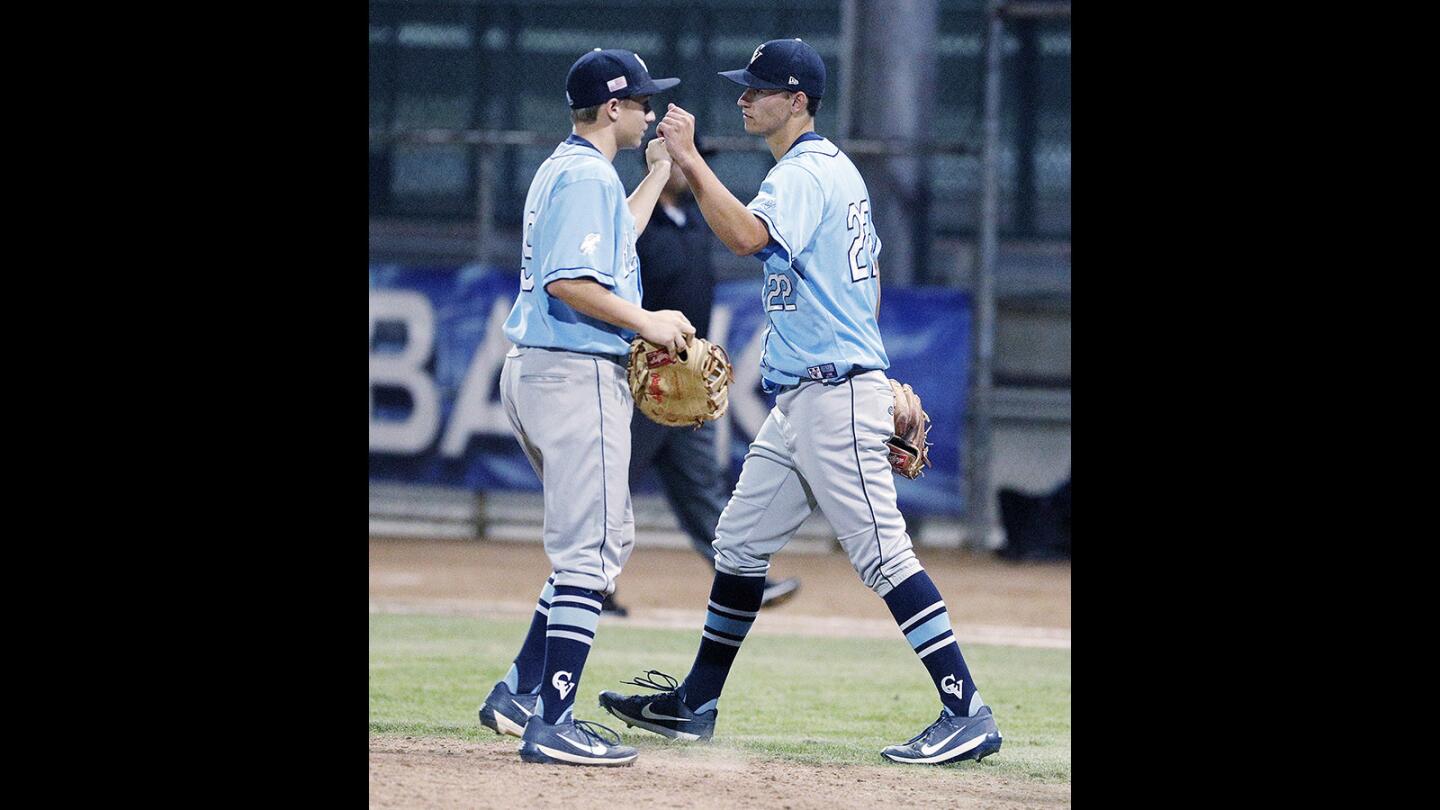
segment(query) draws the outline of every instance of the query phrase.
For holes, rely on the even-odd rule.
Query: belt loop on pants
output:
[[[794,384],[779,385],[774,392],[776,396],[796,389],[805,384],[817,382],[823,384],[838,385],[864,373],[877,370],[863,367],[855,367],[840,377],[828,380],[802,379]]]

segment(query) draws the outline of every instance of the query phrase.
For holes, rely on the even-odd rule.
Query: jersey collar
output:
[[[784,153],[787,155],[799,145],[808,141],[822,141],[825,139],[813,131],[808,131],[801,134]]]
[[[588,147],[598,152],[601,151],[586,139],[576,134],[573,133],[563,142],[568,145],[576,145]]]

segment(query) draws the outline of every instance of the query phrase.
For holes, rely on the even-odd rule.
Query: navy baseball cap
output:
[[[581,56],[570,68],[566,82],[566,97],[571,109],[581,109],[597,105],[609,99],[651,95],[680,85],[679,78],[652,79],[645,64],[638,54],[625,50],[614,49],[604,50],[597,48]]]
[[[776,90],[803,91],[811,98],[822,98],[825,92],[826,70],[822,59],[811,46],[797,38],[766,41],[756,49],[747,68],[722,72],[718,74],[745,87]]]

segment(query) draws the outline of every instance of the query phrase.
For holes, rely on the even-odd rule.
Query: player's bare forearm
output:
[[[651,164],[649,172],[627,199],[627,205],[634,219],[637,237],[643,233],[653,213],[654,208],[669,176],[671,164],[668,160]]]
[[[560,279],[549,283],[546,287],[547,294],[559,299],[578,312],[583,314],[632,331],[638,331],[637,327],[644,322],[645,311],[641,307],[620,298],[592,279]]]
[[[549,283],[545,288],[548,294],[562,301],[578,312],[633,332],[656,344],[677,351],[683,348],[696,331],[683,314],[673,310],[648,311],[617,296],[592,279],[560,279]]]
[[[679,164],[686,177],[703,216],[713,232],[736,255],[749,256],[763,249],[770,241],[768,230],[722,183],[698,154],[690,160]]]
[[[646,146],[645,157],[648,169],[646,176],[627,199],[627,205],[635,221],[636,233],[637,237],[644,232],[661,193],[670,176],[672,159],[663,137],[655,137]]]
[[[724,185],[705,162],[694,143],[695,117],[675,104],[670,104],[665,117],[657,126],[657,132],[667,140],[668,153],[684,174],[704,218],[711,229],[728,249],[740,256],[754,255],[770,242],[768,230]]]

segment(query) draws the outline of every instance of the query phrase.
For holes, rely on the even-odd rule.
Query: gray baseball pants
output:
[[[885,440],[892,433],[894,396],[884,373],[870,370],[833,385],[807,381],[778,395],[775,405],[749,449],[735,491],[721,515],[714,543],[717,570],[739,576],[762,576],[768,571],[770,557],[784,547],[813,510],[819,507],[836,532],[838,541],[865,585],[882,597],[906,578],[921,570],[900,512]]]
[[[545,516],[542,539],[553,569],[555,586],[573,586],[609,594],[634,545],[634,522],[629,489],[630,425],[633,403],[623,363],[619,358],[529,347],[517,347],[507,354],[500,380],[501,401],[517,440],[543,484]]]

